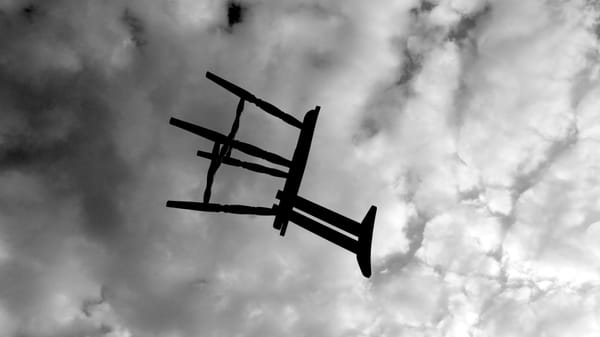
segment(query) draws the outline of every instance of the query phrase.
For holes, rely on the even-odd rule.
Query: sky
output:
[[[0,335],[12,337],[369,336],[545,336],[596,336],[600,335],[600,33],[600,3],[595,0],[457,0],[405,1],[251,0],[238,2],[239,19],[228,19],[228,2],[218,0],[0,0]],[[378,207],[372,246],[373,276],[362,277],[354,255],[292,224],[283,238],[273,229],[271,217],[213,214],[165,208],[166,200],[201,201],[209,162],[195,156],[197,150],[210,151],[212,143],[167,124],[171,116],[227,133],[233,121],[238,99],[203,77],[207,70],[219,75],[299,118],[318,104],[321,108],[300,195],[359,221],[373,204]],[[212,202],[271,206],[282,179],[222,166],[214,179]],[[298,132],[247,103],[237,138],[288,157],[293,150]],[[234,157],[249,159],[235,150]]]

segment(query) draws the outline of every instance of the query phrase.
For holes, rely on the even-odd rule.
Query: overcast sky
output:
[[[600,2],[593,0],[292,1],[270,0],[243,1],[239,22],[229,26],[226,2],[215,0],[0,0],[0,336],[17,337],[359,336],[599,336],[600,327]],[[228,133],[238,99],[203,77],[206,71],[214,72],[299,118],[316,105],[322,106],[300,195],[360,221],[372,204],[378,206],[373,243],[373,277],[364,279],[352,254],[291,224],[284,239],[272,227],[272,218],[204,213],[165,208],[166,199],[201,201],[208,163],[194,154],[198,150],[211,151],[211,143],[167,124],[172,116]],[[223,166],[216,175],[212,201],[270,206],[282,180]],[[237,138],[290,157],[298,131],[247,104]]]

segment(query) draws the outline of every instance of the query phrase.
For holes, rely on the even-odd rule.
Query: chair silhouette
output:
[[[167,201],[167,207],[209,212],[274,216],[273,227],[284,237],[289,221],[355,254],[362,274],[366,277],[371,276],[371,253],[372,237],[377,207],[372,205],[360,223],[306,199],[298,195],[308,158],[320,107],[318,106],[307,112],[301,121],[234,84],[208,71],[206,77],[238,97],[239,101],[236,111],[236,116],[229,134],[227,135],[172,117],[170,124],[214,142],[212,152],[198,151],[196,155],[210,160],[203,202],[181,201]],[[255,172],[285,179],[283,189],[276,192],[275,198],[278,202],[269,207],[263,207],[231,204],[223,205],[210,202],[212,185],[215,174],[221,164],[235,166]],[[235,136],[239,128],[240,118],[246,102],[250,102],[269,114],[300,130],[296,146],[291,160],[253,145],[236,140]],[[270,167],[233,158],[231,154],[234,149],[284,168]]]

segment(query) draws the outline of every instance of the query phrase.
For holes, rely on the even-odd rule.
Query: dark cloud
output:
[[[85,227],[92,235],[113,235],[120,224],[119,205],[121,185],[131,177],[129,169],[117,152],[114,143],[112,131],[116,125],[115,114],[103,97],[105,84],[92,70],[84,70],[75,74],[42,74],[44,83],[31,83],[7,74],[7,69],[3,69],[1,82],[5,94],[3,103],[13,111],[16,122],[11,128],[2,130],[2,151],[0,151],[0,167],[4,170],[24,170],[42,176],[50,188],[54,189],[65,198],[72,194],[81,198],[86,220]]]
[[[123,13],[122,20],[124,24],[125,24],[131,35],[131,39],[137,47],[141,47],[147,44],[147,40],[145,36],[146,32],[145,31],[144,25],[141,19],[133,13],[130,9],[126,8]]]
[[[404,60],[401,71],[400,77],[395,84],[399,85],[403,85],[411,81],[416,74],[417,74],[420,69],[422,65],[422,56],[412,51],[407,47],[404,52]]]
[[[423,13],[427,13],[432,11],[437,5],[435,2],[430,1],[426,0],[422,0],[419,5],[420,6],[416,7],[410,9],[410,13],[416,16],[420,15]]]
[[[21,12],[23,16],[29,23],[33,23],[33,22],[40,14],[40,10],[38,6],[34,4],[29,4],[22,8]]]
[[[2,266],[0,281],[7,290],[1,296],[20,326],[16,333],[23,336],[100,336],[107,333],[107,328],[95,326],[85,319],[76,319],[69,325],[40,332],[28,321],[40,316],[57,291],[74,292],[74,300],[83,297],[76,292],[79,285],[66,277],[63,282],[55,281],[57,273],[67,267],[74,253],[84,266],[69,272],[98,274],[98,282],[116,280],[113,276],[102,276],[101,257],[91,253],[91,248],[70,248],[73,241],[81,240],[102,249],[115,250],[134,245],[133,251],[144,249],[126,236],[131,234],[130,198],[137,185],[136,173],[140,169],[123,155],[119,134],[124,116],[132,111],[123,111],[119,101],[131,87],[126,73],[109,73],[111,58],[104,58],[107,49],[118,48],[119,40],[127,38],[127,28],[118,29],[119,16],[96,16],[84,27],[79,26],[81,16],[89,15],[82,6],[77,14],[70,13],[70,2],[45,2],[42,9],[29,9],[29,20],[17,20],[21,12],[14,11],[4,16],[0,36],[4,57],[0,65],[0,99],[3,111],[0,117],[0,177],[5,181],[14,177],[21,180],[21,186],[12,185],[13,193],[2,193],[0,208],[5,216],[1,230],[3,236],[11,239],[6,243],[12,257],[10,264]],[[115,260],[111,264],[138,263],[131,260]],[[103,27],[99,27],[98,20],[106,20]],[[19,285],[9,289],[8,284]]]
[[[245,19],[246,13],[248,9],[246,5],[237,1],[227,1],[227,27],[230,32],[236,25],[237,25],[242,23]]]
[[[462,16],[459,22],[452,28],[448,34],[448,39],[457,43],[473,35],[472,31],[476,29],[477,25],[489,15],[492,10],[492,5],[488,4],[480,10],[474,13]]]

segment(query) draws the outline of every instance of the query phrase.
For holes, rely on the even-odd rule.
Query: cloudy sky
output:
[[[457,0],[405,1],[255,0],[242,2],[239,22],[228,20],[228,3],[220,0],[0,0],[0,335],[14,337],[361,336],[596,336],[600,335],[600,3],[596,0]],[[359,220],[372,204],[378,206],[373,245],[373,277],[363,279],[353,255],[291,224],[284,239],[271,227],[272,218],[202,213],[165,208],[165,200],[201,200],[208,163],[194,155],[197,149],[210,151],[211,143],[168,125],[171,115],[227,133],[234,117],[236,98],[204,78],[209,70],[243,87],[299,118],[316,105],[322,106],[300,195]],[[212,201],[270,206],[282,180],[222,166],[216,176]],[[237,138],[289,157],[298,132],[248,104]]]

